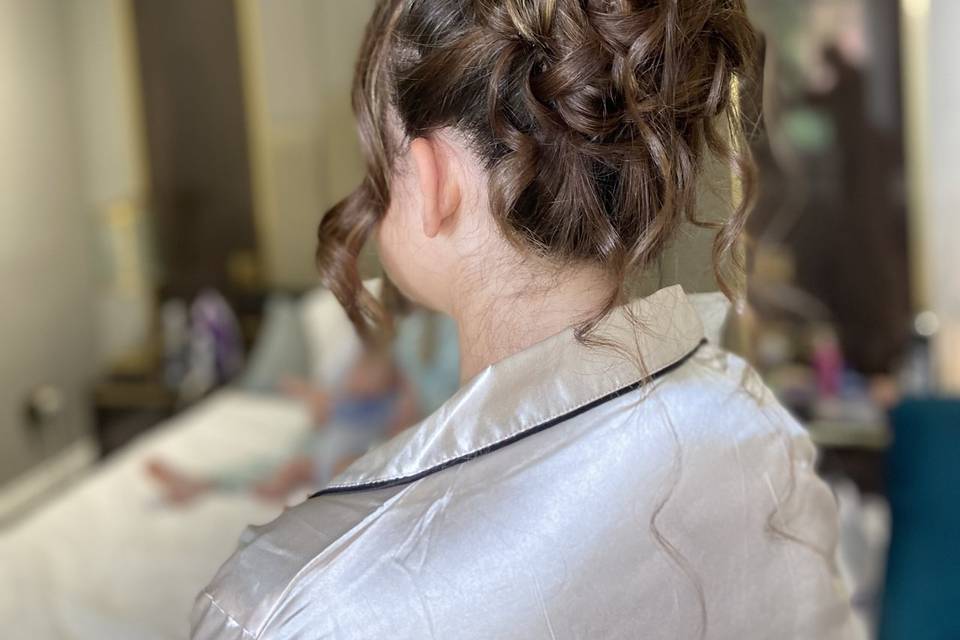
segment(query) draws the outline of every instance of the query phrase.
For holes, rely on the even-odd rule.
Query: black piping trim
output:
[[[640,380],[562,415],[520,432],[503,440],[456,458],[444,462],[412,475],[354,485],[329,487],[311,495],[308,499],[329,495],[390,488],[411,483],[428,476],[497,450],[571,419],[599,406],[640,388],[647,382],[655,380],[680,367],[696,354],[707,341],[703,339],[692,351],[676,362],[660,370],[651,376]]]

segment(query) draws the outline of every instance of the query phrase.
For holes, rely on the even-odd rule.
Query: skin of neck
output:
[[[477,261],[465,261],[458,271],[450,312],[458,327],[460,354],[460,383],[464,384],[491,365],[550,337],[593,318],[605,305],[615,287],[610,277],[597,267],[577,265],[561,268],[521,254],[512,248],[505,240],[500,238],[489,244],[501,244],[494,252],[489,247]]]

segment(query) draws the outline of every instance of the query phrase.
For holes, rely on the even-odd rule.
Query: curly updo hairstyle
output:
[[[754,173],[736,101],[731,99],[738,78],[751,70],[758,40],[741,0],[380,0],[369,24],[356,71],[353,100],[368,172],[361,186],[324,216],[319,228],[318,267],[324,283],[334,292],[362,336],[369,338],[389,320],[383,306],[361,286],[357,257],[390,202],[390,173],[408,140],[450,128],[463,135],[489,173],[489,202],[503,235],[522,249],[562,263],[589,263],[602,266],[622,284],[654,262],[684,222],[715,228],[714,266],[722,287],[730,294],[729,271],[754,191]],[[710,156],[727,164],[740,179],[743,194],[723,223],[708,223],[696,218],[697,187]],[[597,319],[616,305],[622,292],[618,290]]]

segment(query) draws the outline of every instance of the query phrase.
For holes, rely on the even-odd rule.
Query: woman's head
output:
[[[697,187],[707,158],[715,155],[742,173],[749,167],[740,123],[730,98],[736,78],[750,69],[756,40],[741,0],[381,0],[368,28],[357,71],[354,101],[369,172],[361,188],[323,218],[317,261],[325,282],[343,303],[362,332],[382,318],[380,310],[361,288],[355,259],[370,233],[381,224],[380,250],[388,272],[406,293],[433,307],[443,307],[443,280],[466,255],[494,261],[514,252],[535,264],[588,269],[603,275],[612,286],[599,314],[614,306],[629,276],[652,264],[684,221],[696,222]],[[745,206],[718,229],[715,260],[718,268],[742,228]]]

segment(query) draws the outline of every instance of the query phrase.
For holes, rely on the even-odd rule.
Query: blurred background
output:
[[[374,442],[419,416],[390,416],[389,424],[361,444],[328,438],[303,444],[346,392],[339,379],[362,378],[411,381],[414,413],[427,414],[457,388],[456,341],[450,322],[418,310],[405,319],[389,363],[366,360],[334,300],[317,286],[312,258],[319,215],[351,190],[362,175],[349,99],[354,55],[374,0],[0,0],[0,290],[4,295],[0,342],[0,617],[16,638],[182,638],[193,597],[230,553],[245,524],[269,521]],[[872,638],[960,638],[960,311],[960,39],[960,3],[955,0],[750,0],[752,14],[765,36],[765,60],[757,81],[741,88],[741,103],[756,122],[755,149],[763,185],[747,245],[749,308],[728,323],[726,342],[754,363],[819,444],[821,468],[841,506],[841,567]],[[710,237],[691,228],[682,234],[640,288],[680,283],[691,293],[717,289],[708,266]],[[716,166],[701,201],[705,217],[723,215],[719,199],[739,194],[736,181]],[[305,447],[324,447],[324,473],[300,468]],[[377,276],[376,259],[370,255],[366,272]]]

